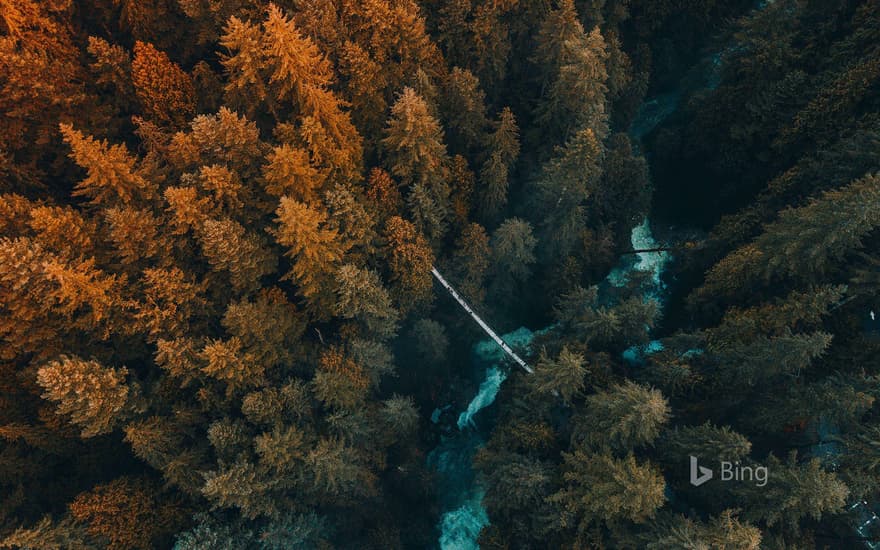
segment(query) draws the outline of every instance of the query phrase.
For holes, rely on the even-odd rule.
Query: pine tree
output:
[[[469,70],[456,67],[451,71],[445,84],[440,107],[443,118],[446,121],[450,145],[456,150],[463,153],[469,153],[486,143],[486,134],[489,123],[486,113],[485,100],[485,95],[480,86],[479,80]]]
[[[109,237],[117,249],[124,264],[135,265],[141,262],[145,262],[167,251],[167,244],[163,247],[163,240],[159,235],[159,222],[150,210],[140,209],[129,207],[110,208],[105,211],[106,220],[109,226]]]
[[[232,105],[244,107],[249,115],[253,115],[257,106],[266,101],[270,112],[275,112],[274,98],[270,97],[264,77],[262,73],[267,65],[267,54],[264,48],[260,26],[233,16],[227,22],[219,43],[223,47],[234,54],[221,57],[222,63],[230,76],[225,86],[225,91]]]
[[[260,287],[260,278],[276,271],[276,259],[259,236],[249,232],[239,223],[231,219],[205,220],[198,234],[203,253],[214,270],[228,272],[233,286],[237,292],[248,292]]]
[[[419,424],[419,414],[414,401],[411,397],[404,397],[396,394],[390,398],[383,401],[380,415],[382,424],[386,427],[387,433],[394,442],[406,442],[417,431]]]
[[[419,305],[430,301],[432,288],[431,270],[433,262],[433,253],[422,235],[418,233],[413,225],[399,217],[395,216],[387,220],[384,233],[387,244],[386,256],[391,273],[391,291],[401,311],[406,312]]]
[[[320,364],[312,381],[313,389],[316,397],[327,406],[343,410],[354,411],[365,399],[370,386],[370,380],[363,368],[350,358],[345,356],[339,350],[329,350],[321,356]]]
[[[375,210],[378,219],[384,222],[390,217],[396,215],[400,215],[402,210],[402,199],[397,184],[388,173],[380,168],[373,168],[368,178],[366,195],[371,202]]]
[[[451,277],[455,281],[457,289],[472,303],[479,304],[483,301],[485,293],[484,284],[490,266],[491,254],[489,239],[484,228],[478,224],[472,223],[466,226],[456,241],[456,245],[451,260]]]
[[[751,285],[762,285],[781,280],[814,282],[846,254],[862,246],[862,239],[880,223],[877,206],[880,199],[880,186],[876,175],[867,175],[838,190],[829,191],[802,207],[783,210],[776,221],[767,225],[763,233],[751,243],[737,249],[712,267],[707,274],[705,283],[693,293],[691,300],[696,303],[706,300],[710,296],[725,299],[740,296]]]
[[[494,129],[488,140],[488,157],[483,164],[480,173],[481,192],[479,194],[480,210],[485,220],[494,220],[506,206],[508,198],[509,176],[519,155],[520,148],[517,124],[513,114],[509,108],[505,108],[501,113]]]
[[[658,390],[644,387],[628,381],[587,397],[587,407],[583,416],[577,420],[578,427],[573,437],[577,439],[582,438],[595,445],[607,443],[618,449],[628,449],[651,444],[657,437],[670,416],[670,408],[668,402]]]
[[[147,116],[165,124],[172,123],[181,127],[195,112],[195,89],[191,77],[168,58],[167,54],[156,49],[152,44],[136,41],[134,47],[134,56],[131,62],[131,78],[137,98],[143,107]]]
[[[290,302],[281,290],[273,287],[261,289],[253,300],[244,299],[230,303],[222,317],[221,323],[228,333],[239,339],[253,361],[266,369],[292,361],[295,356],[294,352],[305,329],[305,320],[294,304]]]
[[[419,364],[435,368],[443,364],[449,353],[449,339],[443,325],[433,319],[420,319],[413,324],[409,334],[415,354],[419,360]]]
[[[28,218],[27,223],[28,227],[37,233],[36,241],[47,249],[56,253],[63,257],[89,256],[94,255],[97,228],[95,223],[71,207],[45,206],[36,206],[31,209],[29,204],[28,212],[23,211],[19,214],[22,218],[16,221],[20,223]]]
[[[241,340],[236,336],[228,340],[212,340],[207,343],[201,352],[201,357],[205,364],[202,370],[208,375],[227,384],[227,393],[232,394],[242,389],[260,385],[264,383],[265,366],[255,360],[253,356],[244,350]]]
[[[722,550],[756,550],[761,547],[762,538],[760,529],[736,517],[736,512],[732,510],[725,510],[706,524],[679,515],[662,527],[659,534],[653,534],[651,541],[646,541],[646,549],[651,550],[674,549],[680,550],[702,548],[712,548]]]
[[[716,427],[708,422],[702,425],[692,426],[676,427],[662,434],[657,445],[663,459],[672,464],[682,464],[690,454],[707,463],[718,463],[725,461],[736,463],[748,457],[752,445],[746,437],[732,430],[728,426]]]
[[[338,281],[337,298],[335,309],[336,314],[343,318],[354,318],[363,324],[369,335],[381,340],[386,340],[396,335],[398,314],[392,306],[391,298],[382,284],[378,274],[372,270],[360,269],[355,266],[348,264],[341,267],[336,276]]]
[[[582,534],[591,526],[602,523],[613,524],[625,520],[642,523],[653,517],[658,509],[665,501],[663,476],[651,463],[639,464],[631,454],[622,459],[616,459],[606,454],[590,454],[577,450],[570,454],[563,453],[565,488],[547,498],[559,508],[559,514],[553,522],[563,529],[575,529]]]
[[[380,63],[376,61],[366,49],[356,42],[346,41],[339,56],[339,73],[345,83],[346,97],[351,104],[353,117],[357,127],[365,131],[365,136],[375,136],[380,133],[382,122],[382,115],[387,111],[387,104],[384,92],[388,85],[385,73]]]
[[[518,218],[511,218],[503,222],[495,231],[492,236],[491,243],[493,263],[493,270],[495,274],[495,281],[492,283],[504,293],[517,283],[521,283],[528,279],[531,273],[531,265],[536,262],[535,251],[537,242],[532,233],[532,228],[529,223]]]
[[[168,337],[186,333],[192,322],[205,306],[204,285],[196,283],[179,268],[175,267],[170,269],[157,268],[144,270],[142,279],[144,299],[138,305],[136,316],[141,325],[151,338]]]
[[[77,184],[73,195],[89,197],[92,203],[107,207],[121,204],[125,205],[152,200],[156,193],[156,185],[143,177],[136,168],[136,160],[128,151],[124,145],[110,145],[105,141],[98,141],[91,137],[85,136],[68,124],[61,124],[60,128],[66,142],[72,149],[70,157],[80,166],[87,170],[89,177]]]
[[[170,419],[166,417],[153,416],[146,419],[130,423],[124,428],[126,441],[130,444],[135,455],[154,468],[162,470],[170,463],[178,449],[182,446],[182,439],[179,427]]]
[[[85,527],[78,525],[76,521],[68,516],[58,521],[54,521],[47,515],[30,529],[19,528],[0,541],[0,546],[11,548],[57,550],[87,550],[96,547],[98,542],[90,536]]]
[[[503,81],[508,71],[509,59],[512,48],[511,31],[505,17],[510,12],[517,6],[516,2],[505,1],[489,4],[478,4],[475,8],[470,27],[473,33],[475,63],[481,80],[488,84],[493,84]]]
[[[750,521],[761,521],[770,526],[783,522],[796,529],[802,518],[810,517],[818,521],[824,514],[841,512],[850,491],[835,473],[825,472],[817,458],[802,464],[797,464],[796,457],[793,453],[787,462],[783,462],[771,455],[765,463],[768,473],[768,480],[766,486],[745,483],[737,485],[734,489],[737,498],[744,506],[743,517]]]
[[[601,173],[601,161],[603,150],[594,132],[590,129],[584,129],[573,135],[563,148],[557,150],[557,156],[548,162],[543,169],[537,185],[535,215],[540,217],[540,233],[542,237],[542,248],[544,257],[548,259],[557,259],[571,252],[585,227],[585,210],[584,203],[598,184]]]
[[[556,143],[567,138],[575,131],[588,128],[601,140],[607,134],[608,124],[606,101],[608,75],[605,66],[607,51],[604,39],[598,27],[587,35],[579,21],[573,0],[560,0],[558,8],[551,11],[542,23],[536,39],[538,47],[532,60],[541,66],[543,74],[542,88],[547,90],[536,114],[544,130]]]
[[[286,255],[293,259],[293,268],[284,277],[294,280],[299,287],[300,293],[310,299],[318,299],[319,295],[325,292],[340,260],[347,247],[340,240],[336,231],[326,228],[327,218],[323,212],[311,208],[289,197],[283,197],[276,212],[278,227],[274,232],[276,241],[288,249]]]
[[[86,361],[74,356],[63,356],[58,360],[50,362],[40,367],[37,373],[37,381],[44,390],[43,397],[55,403],[58,415],[69,416],[71,421],[81,428],[81,434],[84,439],[112,431],[125,415],[130,391],[125,379],[129,371],[124,367],[117,369],[104,367],[96,361]]]
[[[329,215],[329,227],[337,231],[346,245],[350,247],[349,257],[362,261],[374,255],[375,249],[375,242],[377,237],[375,216],[368,207],[368,204],[360,194],[356,194],[356,189],[348,185],[338,184],[325,194],[324,202],[327,206]]]
[[[214,164],[207,166],[202,166],[199,170],[199,184],[219,210],[229,215],[239,214],[246,203],[250,204],[254,202],[250,196],[250,190],[241,182],[238,174],[226,166]]]
[[[399,178],[406,187],[422,182],[430,188],[446,186],[448,160],[446,148],[443,142],[443,131],[439,123],[431,114],[427,104],[412,88],[406,87],[391,108],[391,116],[386,126],[386,136],[382,141],[391,174]]]
[[[274,196],[288,196],[307,204],[314,204],[318,196],[318,192],[327,176],[312,165],[307,152],[284,143],[273,149],[268,158],[268,162],[264,168],[264,176],[266,183],[266,192]]]
[[[221,469],[208,472],[204,475],[205,483],[202,490],[203,494],[216,508],[238,508],[243,517],[251,519],[261,516],[274,516],[278,513],[276,503],[268,495],[271,485],[259,475],[254,465],[246,461],[238,461],[232,464],[224,465]]]
[[[570,351],[564,346],[556,359],[548,358],[544,352],[540,355],[535,373],[535,379],[533,383],[536,390],[545,393],[556,393],[568,402],[584,388],[586,372],[584,355]]]
[[[374,494],[376,481],[375,476],[364,466],[354,450],[338,440],[330,439],[321,439],[309,453],[306,460],[310,470],[313,490],[330,497],[342,496],[349,497],[361,495],[362,496]]]

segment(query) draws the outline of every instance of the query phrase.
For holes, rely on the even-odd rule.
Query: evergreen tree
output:
[[[399,217],[395,216],[387,220],[384,233],[387,244],[386,254],[391,274],[391,291],[400,310],[408,311],[417,305],[430,301],[432,288],[432,280],[430,271],[433,263],[433,254],[423,236],[417,232],[413,225]]]
[[[169,59],[167,54],[156,49],[152,44],[136,41],[131,62],[131,79],[137,98],[143,106],[146,115],[162,123],[173,123],[179,126],[183,125],[195,112],[195,90],[191,77]]]
[[[406,87],[392,106],[391,117],[387,123],[385,131],[386,136],[382,141],[387,156],[390,173],[400,179],[406,187],[421,183],[432,191],[446,187],[448,158],[443,139],[443,131],[439,123],[431,114],[427,104],[412,88]]]
[[[96,361],[86,361],[73,356],[63,356],[58,360],[50,362],[40,368],[37,373],[37,381],[44,390],[44,397],[49,400],[55,402],[57,414],[69,417],[71,422],[79,426],[83,437],[90,437],[109,432],[120,422],[126,413],[126,408],[129,402],[130,390],[125,379],[128,373],[125,367],[118,369],[104,367]]]
[[[608,444],[618,449],[627,449],[651,444],[658,436],[663,426],[669,421],[670,409],[667,401],[658,390],[646,388],[627,380],[625,383],[589,396],[583,416],[578,418],[574,438],[583,440],[594,445]]]
[[[553,143],[564,140],[576,131],[586,128],[591,130],[601,141],[608,131],[608,119],[606,101],[608,75],[605,64],[608,55],[605,41],[598,27],[587,34],[579,20],[573,0],[560,0],[558,7],[550,12],[542,23],[536,39],[537,45],[533,60],[542,68],[542,87],[545,91],[537,113],[538,119]]]
[[[509,177],[520,151],[518,129],[515,118],[509,108],[505,108],[501,113],[499,119],[495,124],[494,132],[488,137],[488,156],[482,166],[480,173],[481,192],[480,197],[480,210],[485,219],[492,220],[496,218],[507,204],[508,197]]]
[[[558,508],[558,515],[553,521],[559,528],[575,530],[583,534],[592,526],[599,524],[615,524],[625,520],[640,523],[647,521],[655,515],[656,511],[665,501],[664,491],[665,483],[658,470],[651,464],[640,464],[631,454],[622,459],[616,459],[606,454],[589,454],[578,450],[571,454],[562,454],[565,462],[563,471],[565,486],[547,499]]]
[[[327,219],[323,212],[311,208],[289,197],[283,197],[276,212],[278,228],[274,230],[276,241],[288,249],[286,254],[294,260],[293,268],[285,277],[295,281],[303,295],[320,303],[320,295],[326,292],[332,276],[345,250],[345,245],[340,242],[336,231],[325,227]]]
[[[603,150],[594,132],[590,129],[585,129],[576,133],[566,144],[564,148],[558,150],[556,156],[546,164],[536,185],[536,194],[535,215],[540,217],[540,234],[542,238],[542,256],[548,260],[558,259],[570,253],[586,227],[584,203],[598,185],[601,174],[601,161]]]

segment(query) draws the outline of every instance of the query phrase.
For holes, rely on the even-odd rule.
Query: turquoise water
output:
[[[428,455],[428,463],[437,471],[439,478],[438,489],[440,501],[444,511],[439,524],[439,547],[444,550],[477,550],[479,546],[477,542],[481,529],[489,523],[489,519],[482,505],[484,490],[472,469],[472,459],[475,452],[485,444],[478,423],[478,413],[493,403],[503,382],[507,378],[506,353],[492,340],[484,340],[475,345],[473,353],[474,369],[484,372],[484,377],[475,395],[457,418],[458,433],[451,436],[443,436],[440,444]],[[526,349],[535,335],[528,328],[523,327],[501,337],[515,349]]]
[[[473,355],[474,368],[485,373],[476,393],[457,419],[458,432],[450,436],[443,436],[440,444],[428,455],[428,463],[439,473],[438,495],[444,511],[438,526],[439,533],[438,546],[443,550],[477,550],[480,531],[490,522],[482,503],[484,490],[472,469],[472,459],[475,452],[485,444],[481,430],[479,413],[494,403],[501,386],[507,377],[509,363],[504,352],[494,341],[487,339],[475,345]],[[661,300],[665,287],[661,279],[662,272],[670,258],[667,252],[627,255],[608,277],[606,286],[617,287],[625,286],[633,272],[642,272],[650,275],[642,285],[642,291],[646,299]],[[634,249],[645,249],[659,246],[653,237],[648,219],[633,229],[631,239]],[[515,349],[527,349],[536,333],[523,327],[501,337]],[[655,352],[662,349],[660,342],[654,341],[645,346],[628,350],[634,358],[639,354]]]

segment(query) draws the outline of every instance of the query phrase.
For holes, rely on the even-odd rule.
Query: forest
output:
[[[880,548],[880,186],[880,0],[0,0],[0,548],[41,550],[542,549],[752,550]],[[529,368],[520,368],[473,319],[478,315]]]

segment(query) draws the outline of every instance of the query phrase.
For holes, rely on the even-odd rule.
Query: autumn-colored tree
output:
[[[585,359],[582,354],[570,351],[564,346],[557,359],[553,360],[542,354],[539,360],[534,383],[535,387],[538,391],[557,394],[568,401],[584,388],[586,371],[585,364]]]
[[[366,397],[366,393],[370,385],[369,377],[365,374],[364,369],[350,358],[343,355],[338,351],[332,350],[322,355],[320,365],[312,382],[316,397],[326,405],[337,408],[351,410],[362,402]]]
[[[306,204],[314,204],[318,197],[318,191],[322,186],[326,177],[319,169],[312,165],[307,151],[299,149],[287,144],[283,144],[275,148],[268,158],[268,162],[264,168],[264,175],[266,183],[266,192],[274,196],[288,196]]]
[[[173,123],[179,126],[185,123],[195,113],[195,89],[191,78],[177,65],[168,58],[167,54],[156,49],[152,44],[136,41],[133,50],[134,56],[131,61],[131,78],[137,98],[143,106],[146,115],[162,123]]]
[[[402,199],[397,184],[388,173],[380,168],[374,168],[370,173],[367,183],[368,187],[366,193],[374,208],[378,219],[385,221],[389,217],[393,215],[400,215],[402,207]]]
[[[68,124],[61,124],[61,131],[66,142],[72,150],[70,156],[79,165],[87,170],[88,174],[86,179],[78,183],[73,195],[89,197],[92,203],[106,207],[117,205],[128,205],[153,199],[156,193],[155,184],[140,174],[136,166],[136,160],[128,151],[124,145],[110,145],[105,141],[98,141],[91,137],[85,136]]]
[[[343,318],[354,318],[361,322],[371,336],[381,339],[387,339],[396,334],[398,313],[392,306],[391,299],[375,271],[360,269],[352,265],[343,265],[337,273],[338,284],[336,309],[337,315]]]
[[[407,311],[420,304],[430,301],[432,286],[431,270],[433,262],[433,254],[423,236],[417,232],[413,225],[400,217],[394,216],[387,221],[384,234],[387,242],[387,257],[391,272],[392,294],[395,298],[400,309]]]
[[[125,379],[128,373],[125,367],[118,369],[108,368],[95,361],[86,361],[74,356],[63,356],[58,360],[47,363],[38,370],[37,381],[44,390],[44,397],[56,403],[56,410],[59,415],[69,416],[70,420],[80,428],[83,437],[90,437],[111,431],[124,417],[130,394],[130,390]]]
[[[182,523],[184,509],[175,501],[163,501],[157,498],[157,488],[151,483],[141,479],[119,478],[80,495],[70,504],[70,513],[76,519],[87,524],[88,531],[94,536],[109,540],[108,548],[118,549],[127,548],[150,548],[172,534]]]
[[[288,249],[286,255],[292,258],[294,262],[292,269],[284,277],[295,281],[303,295],[312,299],[319,300],[320,295],[328,290],[328,286],[338,264],[341,260],[346,247],[339,239],[336,230],[326,228],[327,219],[324,213],[288,197],[283,197],[276,212],[278,227],[274,231],[276,241]]]
[[[199,238],[203,253],[214,270],[228,272],[233,286],[239,292],[253,290],[259,286],[260,277],[275,272],[277,260],[270,252],[260,236],[250,233],[239,223],[231,219],[206,220],[199,231]]]
[[[382,141],[391,174],[399,178],[404,185],[409,186],[422,183],[432,190],[446,185],[448,162],[446,148],[443,141],[443,131],[438,121],[431,114],[427,104],[412,88],[406,87],[395,102],[391,110],[391,116],[386,126],[386,136]]]

